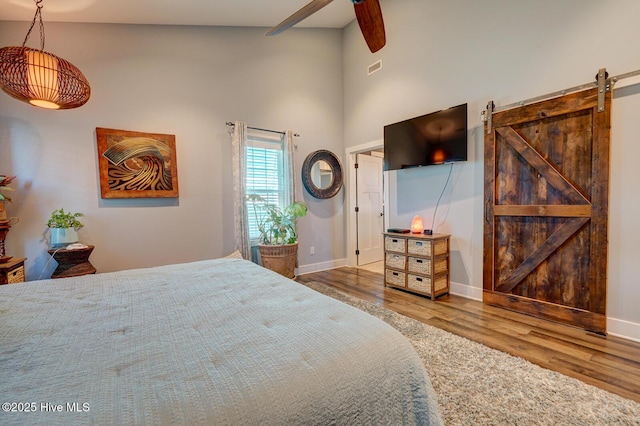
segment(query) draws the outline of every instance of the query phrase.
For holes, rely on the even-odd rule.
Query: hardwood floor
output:
[[[629,399],[640,402],[640,343],[611,336],[600,336],[580,329],[542,320],[529,316],[486,305],[480,302],[453,295],[445,295],[433,301],[427,298],[399,290],[384,287],[382,274],[359,268],[342,267],[335,269],[297,276],[299,282],[317,281],[351,295],[374,303],[425,323],[484,344],[488,346],[523,358],[542,367],[562,373]]]

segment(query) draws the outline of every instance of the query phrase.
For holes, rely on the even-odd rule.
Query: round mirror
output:
[[[311,179],[314,185],[318,188],[322,190],[329,188],[333,182],[333,173],[329,163],[323,160],[319,160],[312,166],[311,171]]]
[[[305,187],[312,196],[323,199],[330,198],[337,194],[342,186],[343,181],[341,165],[337,157],[331,152],[327,150],[318,150],[308,155],[302,167],[302,180]]]

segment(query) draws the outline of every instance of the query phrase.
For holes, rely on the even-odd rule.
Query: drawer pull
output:
[[[420,246],[420,248],[423,244],[423,242],[419,241],[418,240],[415,244],[417,245],[415,246]]]
[[[399,259],[399,256],[397,255],[392,256],[395,258],[393,259],[397,259],[395,260]]]
[[[400,274],[397,272],[393,272],[391,273],[395,276],[398,276]]]
[[[416,277],[416,279],[415,277],[416,281],[421,282],[424,280],[420,277]]]
[[[422,259],[416,259],[416,261],[415,259],[416,263],[421,263],[419,264],[423,263],[423,260]]]
[[[397,243],[398,241],[398,239],[392,239],[392,242]]]

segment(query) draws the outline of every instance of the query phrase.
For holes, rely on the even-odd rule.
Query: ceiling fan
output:
[[[372,54],[385,46],[386,40],[383,18],[379,0],[349,0],[353,3],[357,20],[365,40]],[[313,0],[305,6],[268,31],[265,35],[269,36],[276,35],[288,29],[326,6],[334,0]]]

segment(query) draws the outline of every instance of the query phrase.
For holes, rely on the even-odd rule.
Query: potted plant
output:
[[[297,261],[298,244],[297,239],[297,218],[306,216],[308,208],[304,202],[296,201],[288,205],[283,209],[277,205],[269,203],[257,194],[251,194],[246,197],[252,204],[253,210],[260,235],[258,239],[258,245],[261,261],[263,266],[289,278],[294,278],[294,272]]]
[[[51,216],[46,225],[50,228],[51,234],[51,247],[55,248],[78,242],[78,236],[77,231],[85,225],[77,218],[85,216],[83,213],[73,213],[65,211],[63,208],[61,208],[52,212]]]
[[[11,202],[11,198],[6,194],[6,191],[13,191],[13,189],[9,186],[15,178],[15,176],[10,176],[0,175],[0,224],[4,223],[8,223],[6,212],[4,204],[4,201],[8,201]]]

